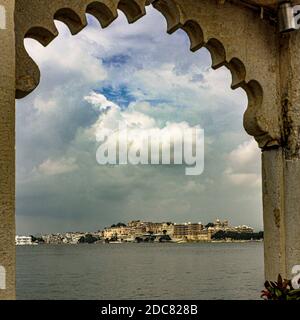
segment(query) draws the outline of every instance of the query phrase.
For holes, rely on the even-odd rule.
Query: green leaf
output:
[[[289,291],[288,295],[299,295],[300,298],[300,289],[295,289],[297,290],[293,290]]]
[[[275,291],[275,293],[277,297],[281,297],[282,295],[282,291],[281,293],[280,289],[276,288]]]

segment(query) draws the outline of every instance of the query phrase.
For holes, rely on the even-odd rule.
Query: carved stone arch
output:
[[[192,52],[202,47],[206,47],[212,55],[212,68],[216,69],[224,65],[232,72],[232,89],[242,87],[246,92],[249,99],[244,118],[244,127],[249,134],[255,137],[261,148],[273,147],[280,144],[280,120],[274,107],[279,105],[276,91],[277,71],[276,40],[275,28],[267,21],[260,19],[258,13],[246,11],[229,2],[219,6],[215,0],[203,0],[195,2],[194,0],[97,0],[81,0],[77,1],[69,0],[58,0],[54,1],[44,0],[29,0],[23,1],[17,0],[15,13],[17,59],[16,80],[16,97],[21,98],[33,91],[39,83],[40,75],[38,67],[25,50],[24,43],[24,38],[34,38],[46,47],[58,34],[54,22],[54,18],[63,22],[69,27],[72,34],[76,34],[87,25],[86,13],[90,13],[97,18],[102,27],[107,27],[118,17],[118,8],[125,13],[129,23],[133,23],[146,13],[145,6],[151,2],[155,8],[163,14],[167,21],[167,32],[171,34],[180,28],[185,31],[190,39]],[[224,21],[226,17],[230,17],[230,22]],[[261,56],[268,56],[268,59],[261,59]]]

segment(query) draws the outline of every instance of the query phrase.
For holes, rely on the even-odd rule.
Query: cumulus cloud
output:
[[[72,158],[63,158],[58,160],[48,159],[46,160],[38,166],[37,171],[39,173],[49,176],[58,175],[72,172],[78,169],[78,165],[76,163],[76,159]]]
[[[240,144],[237,148],[230,152],[227,157],[227,161],[228,161],[226,170],[224,172],[225,177],[232,183],[235,185],[240,186],[261,187],[260,161],[260,151],[255,140],[253,139]]]
[[[187,122],[177,122],[167,121],[160,126],[160,123],[154,118],[140,111],[136,111],[135,108],[129,108],[123,109],[108,100],[105,96],[93,92],[84,99],[94,105],[98,106],[101,111],[98,119],[92,127],[87,130],[101,145],[97,153],[97,161],[107,163],[107,161],[117,164],[117,157],[120,154],[116,152],[117,144],[125,146],[123,153],[123,158],[122,162],[127,161],[127,156],[130,163],[156,164],[160,163],[181,165],[185,163],[189,165],[194,165],[199,169],[196,174],[200,174],[204,165],[204,137],[203,130],[199,125],[193,127]],[[108,151],[110,155],[110,161],[105,155]],[[192,175],[193,169],[187,169]]]
[[[118,108],[118,106],[114,103],[113,102],[108,100],[103,94],[95,93],[97,92],[92,91],[90,94],[84,97],[84,100],[94,106],[101,111],[104,111],[111,107],[114,108]]]

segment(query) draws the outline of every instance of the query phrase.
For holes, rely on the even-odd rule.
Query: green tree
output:
[[[86,235],[81,237],[78,242],[79,243],[81,244],[86,243],[90,244],[94,243],[100,239],[97,237],[92,236],[94,235],[88,234]]]
[[[206,228],[213,227],[216,225],[214,223],[210,222],[204,227]]]
[[[85,243],[85,237],[83,236],[82,235],[78,241],[78,243],[83,244],[81,243]]]
[[[125,224],[121,222],[119,222],[119,223],[111,225],[111,228],[122,227],[126,227],[126,224]]]
[[[32,235],[30,236],[32,240],[32,242],[43,243],[45,242],[43,238],[41,237],[36,237]]]
[[[87,234],[85,237],[85,242],[89,244],[90,244],[95,242],[99,239],[90,234]]]

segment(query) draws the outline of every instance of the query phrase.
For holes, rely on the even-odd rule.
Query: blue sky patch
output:
[[[95,92],[103,94],[107,99],[115,103],[121,107],[127,107],[131,102],[135,101],[135,99],[131,94],[129,90],[126,86],[120,86],[115,88],[111,86],[107,86],[100,89],[95,90]]]

